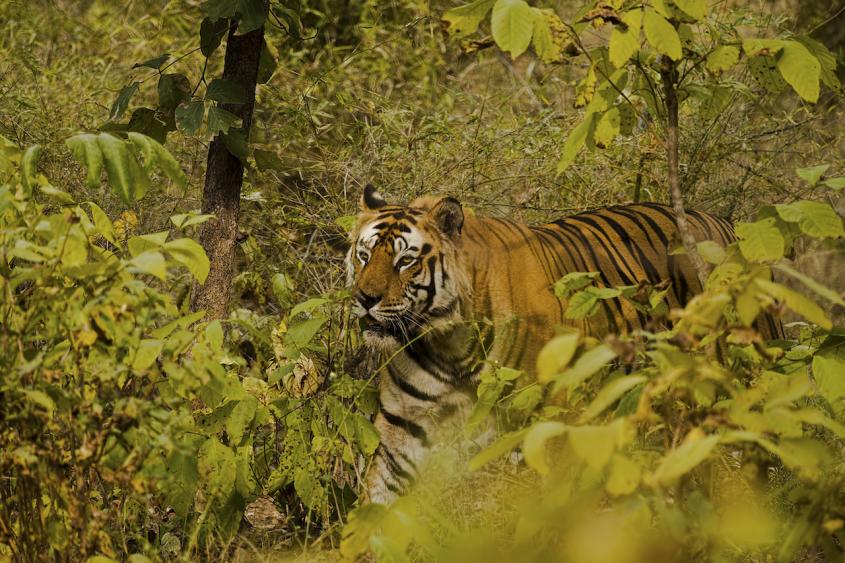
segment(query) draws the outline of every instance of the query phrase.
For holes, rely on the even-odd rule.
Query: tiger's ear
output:
[[[461,233],[462,228],[464,221],[464,216],[462,207],[459,201],[451,197],[445,197],[434,206],[429,213],[443,233],[450,237],[455,237]]]
[[[375,187],[370,184],[367,184],[364,189],[360,202],[360,209],[363,211],[374,211],[388,204],[378,192]]]

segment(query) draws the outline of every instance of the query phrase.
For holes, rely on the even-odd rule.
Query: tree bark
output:
[[[697,251],[695,236],[690,229],[685,210],[683,196],[680,185],[679,170],[679,104],[677,94],[677,85],[678,75],[676,63],[664,55],[661,70],[661,75],[667,114],[666,142],[668,166],[668,177],[672,204],[679,233],[686,253],[696,270],[700,281],[703,287],[712,267],[703,260]]]
[[[195,290],[193,304],[193,310],[206,310],[208,319],[223,318],[226,314],[230,298],[237,236],[240,198],[243,181],[243,163],[228,150],[221,135],[217,134],[209,147],[202,203],[202,213],[216,216],[201,226],[200,241],[210,260],[210,272],[204,284]],[[246,101],[242,104],[220,103],[219,107],[232,113],[242,119],[241,131],[248,140],[255,100],[255,93],[264,32],[264,27],[236,36],[236,25],[229,30],[226,48],[223,78],[240,84],[246,93]]]

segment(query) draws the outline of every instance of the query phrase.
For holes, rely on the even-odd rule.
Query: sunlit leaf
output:
[[[668,485],[693,469],[708,457],[713,449],[719,442],[719,436],[712,435],[697,440],[684,443],[679,447],[670,451],[661,461],[652,478],[661,485]]]
[[[515,58],[524,53],[530,44],[534,27],[534,14],[530,6],[523,0],[496,0],[492,10],[491,23],[492,35],[498,46],[504,51],[510,53],[511,57]]]
[[[476,32],[479,25],[493,6],[496,0],[476,0],[467,4],[453,8],[445,12],[442,17],[443,21],[446,22],[446,30],[452,36],[459,39],[466,37]]]
[[[674,27],[662,15],[651,9],[646,9],[643,20],[643,26],[646,37],[649,43],[659,52],[665,54],[675,61],[680,60],[682,56],[682,48],[680,38]]]

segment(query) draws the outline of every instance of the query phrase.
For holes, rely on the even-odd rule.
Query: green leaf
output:
[[[144,135],[133,132],[128,132],[128,138],[139,152],[143,159],[144,167],[148,172],[153,170],[156,167],[160,168],[175,184],[181,188],[187,187],[187,178],[176,160],[165,147],[153,139]]]
[[[545,421],[536,423],[530,427],[525,435],[523,443],[522,450],[526,463],[542,475],[548,474],[550,470],[547,460],[546,453],[546,442],[555,437],[559,436],[568,430],[568,426],[560,422]]]
[[[582,319],[590,316],[598,310],[599,301],[599,297],[594,293],[584,290],[573,295],[569,300],[568,306],[564,316],[568,319]]]
[[[136,68],[145,67],[157,70],[167,61],[169,57],[169,53],[165,53],[161,55],[152,59],[150,59],[140,63],[135,63],[132,68]]]
[[[646,376],[627,376],[614,379],[602,388],[595,398],[585,410],[579,419],[581,423],[587,422],[594,418],[625,394],[629,390],[639,384],[647,380]]]
[[[157,111],[146,107],[142,107],[134,110],[127,126],[126,130],[143,134],[153,138],[163,144],[166,140],[167,133],[176,129],[175,122],[172,114],[167,111]]]
[[[685,443],[669,452],[662,460],[652,476],[655,482],[665,486],[670,484],[694,468],[706,459],[719,441],[719,436],[711,435],[698,440]]]
[[[165,258],[160,252],[151,250],[143,252],[133,258],[129,263],[130,271],[136,273],[150,274],[164,281],[167,275]]]
[[[676,30],[668,20],[652,9],[646,9],[643,21],[643,25],[646,37],[649,43],[659,52],[665,54],[675,61],[682,59],[682,48],[680,38]]]
[[[104,164],[103,160],[103,156],[97,141],[97,136],[92,134],[80,134],[66,139],[66,144],[76,159],[87,168],[86,183],[89,188],[97,188],[100,184],[100,179]]]
[[[163,247],[173,259],[185,266],[200,284],[204,283],[208,275],[210,267],[210,262],[203,248],[198,243],[191,239],[187,238],[180,238],[165,243]]]
[[[830,178],[823,181],[822,183],[826,186],[837,191],[845,188],[845,177],[838,177],[834,178]]]
[[[784,221],[798,223],[800,229],[806,234],[818,238],[836,238],[845,237],[842,220],[836,212],[829,204],[815,201],[802,200],[788,204],[779,204],[775,206],[778,213]]]
[[[569,135],[565,141],[562,155],[557,167],[557,173],[559,174],[566,170],[574,161],[575,158],[586,143],[588,138],[592,135],[594,129],[595,119],[595,114],[589,114],[584,119]]]
[[[717,265],[722,263],[725,259],[726,254],[724,248],[719,244],[713,241],[703,241],[696,245],[697,251],[704,260],[711,264]]]
[[[316,508],[323,497],[324,491],[323,486],[318,482],[314,473],[307,468],[300,468],[296,473],[294,479],[294,487],[297,494],[304,504],[309,508]]]
[[[563,299],[567,297],[573,292],[584,288],[590,285],[600,276],[600,272],[570,272],[554,283],[554,287],[555,295],[559,298]]]
[[[212,22],[215,22],[222,18],[227,18],[235,15],[239,1],[237,0],[208,0],[206,6],[208,17]]]
[[[97,205],[92,202],[86,202],[90,210],[95,227],[99,233],[107,240],[113,244],[115,244],[115,240],[113,226],[112,222],[105,212]]]
[[[28,147],[24,152],[21,158],[21,181],[23,186],[27,193],[31,194],[32,190],[36,183],[37,167],[37,163],[42,151],[42,146],[37,144]]]
[[[179,128],[190,135],[195,133],[200,129],[205,111],[204,103],[201,101],[193,101],[186,104],[181,105],[175,109],[175,118]]]
[[[174,225],[174,226],[180,229],[184,229],[191,226],[201,224],[215,217],[213,214],[202,214],[197,211],[187,213],[174,215],[169,218]]]
[[[749,38],[744,40],[742,45],[743,49],[748,57],[767,56],[772,56],[780,52],[783,48],[786,42],[782,40],[774,39]]]
[[[781,233],[775,225],[776,220],[770,217],[753,223],[738,223],[735,228],[739,241],[740,250],[746,259],[754,261],[769,261],[781,259],[784,254],[785,242]]]
[[[357,445],[363,454],[369,456],[373,454],[377,448],[380,442],[379,434],[372,422],[360,414],[355,414],[351,420],[354,429],[354,433]]]
[[[210,107],[208,110],[208,121],[207,125],[209,133],[213,135],[220,133],[227,133],[233,127],[241,127],[241,119],[235,115],[228,111],[218,107]]]
[[[619,134],[621,130],[621,124],[622,118],[621,113],[618,107],[614,107],[603,113],[599,118],[595,127],[593,138],[596,145],[601,148],[609,147],[612,142]]]
[[[258,400],[250,396],[237,402],[228,417],[225,425],[226,431],[229,437],[229,444],[238,445],[242,442],[245,432],[247,432],[251,425],[258,407]]]
[[[213,52],[218,48],[222,40],[223,36],[228,32],[229,22],[225,17],[213,21],[207,17],[203,19],[200,28],[200,50],[205,57],[210,57]]]
[[[818,441],[808,438],[798,438],[796,439],[781,439],[777,445],[765,439],[759,439],[758,443],[780,458],[787,467],[796,471],[804,478],[815,481],[821,478],[823,474],[823,466],[829,465],[830,457],[828,446]]]
[[[496,0],[492,13],[491,22],[492,36],[498,46],[504,51],[510,53],[511,57],[515,58],[524,53],[530,44],[534,27],[534,14],[530,6],[523,0]]]
[[[568,439],[575,453],[594,470],[601,470],[609,461],[615,449],[617,428],[610,426],[574,426],[569,428]]]
[[[248,146],[246,136],[243,132],[237,129],[231,129],[226,133],[221,134],[221,139],[229,152],[240,160],[245,163],[248,156]]]
[[[328,298],[316,297],[315,298],[311,298],[294,306],[288,314],[288,318],[293,318],[302,313],[309,313],[321,306],[329,302]]]
[[[642,472],[642,468],[639,464],[628,458],[619,454],[614,454],[611,461],[610,472],[605,487],[608,493],[615,496],[627,495],[635,491],[640,481]]]
[[[732,46],[720,46],[713,51],[707,56],[705,66],[710,72],[717,73],[723,72],[733,67],[739,60],[740,52],[739,48]]]
[[[121,89],[117,97],[113,103],[110,110],[109,119],[114,120],[119,119],[124,114],[133,95],[138,91],[140,83],[135,81]]]
[[[797,175],[806,181],[812,186],[816,186],[822,177],[829,168],[829,163],[816,166],[796,169]]]
[[[757,286],[770,296],[784,302],[791,310],[827,330],[832,329],[832,324],[824,312],[817,304],[807,297],[782,285],[760,278],[756,278],[755,282]]]
[[[566,333],[555,337],[544,345],[537,357],[537,374],[538,380],[542,383],[548,382],[558,373],[569,364],[577,349],[580,337],[577,332]]]
[[[128,239],[127,244],[130,254],[134,257],[149,250],[156,250],[161,248],[170,234],[166,231],[165,231],[143,235],[135,236]]]
[[[623,67],[640,48],[643,13],[642,9],[633,9],[622,14],[621,21],[628,27],[614,26],[609,42],[609,58],[611,63],[617,68]]]
[[[213,100],[223,103],[236,104],[242,104],[246,102],[247,96],[245,88],[239,83],[227,79],[217,78],[212,81],[208,86],[206,90],[206,99]]]
[[[162,350],[164,342],[157,339],[142,339],[133,360],[132,368],[136,371],[144,371],[150,368],[156,361]]]
[[[513,450],[523,439],[528,429],[523,429],[506,434],[474,456],[470,461],[468,467],[470,471],[475,471],[482,467],[491,461],[500,457]]]
[[[316,316],[297,323],[291,326],[285,336],[285,343],[296,350],[300,350],[311,344],[313,339],[329,318],[320,316]]]
[[[127,204],[139,199],[147,192],[150,186],[149,177],[130,150],[126,142],[107,133],[100,133],[97,137],[97,142],[101,152],[111,187],[121,198]]]
[[[600,370],[608,365],[617,355],[609,346],[602,344],[589,350],[581,355],[572,367],[568,369],[555,378],[556,382],[551,394],[556,394],[564,387],[572,389]]]
[[[816,57],[802,44],[796,41],[785,41],[777,66],[785,81],[804,99],[812,103],[817,102],[820,93],[821,65]]]
[[[235,455],[232,449],[222,444],[214,437],[209,437],[199,449],[197,458],[201,486],[205,492],[208,500],[229,496],[234,488],[237,471],[237,465]]]
[[[792,268],[786,264],[774,264],[775,267],[793,277],[805,285],[809,289],[828,300],[845,308],[845,300],[835,291],[804,274]]]
[[[823,351],[818,353],[814,356],[812,364],[813,376],[820,394],[824,397],[838,415],[845,413],[845,353],[841,345],[837,348]]]
[[[821,66],[821,81],[831,89],[837,90],[842,86],[836,73],[837,67],[837,60],[835,55],[823,44],[811,38],[804,36],[795,36],[793,39],[799,42],[803,45],[818,59]]]
[[[264,0],[236,0],[237,6],[236,10],[240,17],[237,30],[239,35],[261,28],[264,24],[266,16]]]
[[[558,16],[551,10],[542,10],[535,8],[531,8],[534,15],[534,26],[532,34],[532,46],[539,59],[545,63],[550,63],[559,62],[563,57],[561,42],[556,38],[554,33],[550,24],[550,20],[554,20]]]
[[[259,62],[259,67],[258,71],[257,84],[264,84],[270,81],[278,66],[276,55],[267,43],[265,38],[263,39]]]
[[[476,32],[479,25],[493,6],[496,0],[476,0],[465,5],[450,9],[443,14],[442,19],[446,24],[446,30],[450,36],[458,39],[466,37]]]
[[[159,101],[159,107],[166,110],[174,110],[178,105],[191,99],[191,86],[186,76],[177,73],[161,74],[158,83],[157,90]]]
[[[673,0],[673,3],[682,11],[697,21],[703,19],[707,13],[707,0]]]

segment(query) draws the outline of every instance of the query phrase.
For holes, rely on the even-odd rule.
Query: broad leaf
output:
[[[527,431],[525,429],[509,433],[505,435],[473,457],[468,466],[470,471],[475,471],[490,462],[513,450],[523,439]]]
[[[824,311],[813,301],[804,295],[779,284],[763,279],[758,278],[754,281],[763,291],[772,297],[783,302],[793,311],[804,317],[808,320],[817,324],[826,330],[830,330],[832,326],[831,322],[827,317]]]
[[[141,166],[125,141],[106,133],[102,133],[97,136],[97,142],[101,152],[111,187],[127,205],[140,198],[149,190],[150,182],[147,173]]]
[[[577,332],[573,332],[557,336],[544,345],[537,357],[537,373],[539,382],[548,382],[558,373],[569,364],[574,355],[577,348],[580,337]]]
[[[569,135],[564,144],[563,153],[557,167],[557,173],[560,174],[565,170],[573,163],[576,156],[584,146],[594,130],[595,118],[595,114],[588,114],[585,118]]]
[[[170,255],[175,260],[185,266],[200,283],[204,283],[208,275],[210,267],[210,262],[203,248],[194,240],[187,238],[183,238],[170,241],[162,246]]]
[[[136,68],[145,67],[157,70],[167,61],[169,57],[169,53],[165,53],[157,57],[138,63],[134,64],[132,68]]]
[[[651,9],[646,9],[643,21],[643,25],[646,37],[649,43],[659,52],[664,54],[676,61],[682,59],[682,48],[680,38],[677,32],[670,22],[660,14]]]
[[[621,17],[622,22],[628,27],[615,26],[611,34],[609,44],[609,57],[610,61],[615,67],[620,68],[624,66],[628,61],[640,48],[640,39],[643,15],[642,9],[634,9],[623,13]]]
[[[187,183],[187,178],[176,160],[166,148],[152,138],[133,132],[129,132],[128,137],[143,158],[143,163],[145,168],[148,172],[157,167],[161,169],[177,186],[184,188]]]
[[[66,144],[78,161],[86,167],[86,183],[89,188],[95,188],[100,185],[102,169],[104,165],[103,156],[98,143],[96,134],[80,134],[66,139]]]
[[[546,442],[551,439],[560,435],[567,431],[568,426],[559,422],[548,421],[536,423],[528,429],[523,442],[522,451],[527,464],[541,474],[547,474],[550,470],[547,460],[546,453]]]
[[[241,127],[241,119],[230,112],[221,108],[212,106],[208,110],[208,121],[207,123],[208,131],[211,135],[215,135],[219,133],[227,133],[233,127]]]
[[[181,105],[175,109],[175,117],[177,124],[181,130],[190,135],[196,133],[201,126],[205,110],[204,105],[202,101],[194,101]]]
[[[238,83],[228,79],[216,78],[208,86],[206,92],[206,99],[213,100],[223,103],[238,104],[245,104],[247,96],[244,87]]]
[[[574,426],[569,428],[568,439],[575,453],[594,470],[600,470],[606,465],[615,449],[617,429],[613,426]]]
[[[748,260],[759,261],[769,261],[781,259],[784,254],[785,241],[781,233],[775,225],[775,219],[770,217],[753,223],[740,223],[736,225],[736,233],[739,238],[739,244],[741,252]]]
[[[463,38],[475,33],[479,25],[493,6],[496,0],[476,0],[467,4],[446,11],[442,17],[443,21],[446,22],[446,31],[452,36],[456,38]]]
[[[708,0],[673,0],[673,3],[685,13],[695,20],[701,20],[706,16]]]
[[[600,370],[608,365],[617,355],[609,346],[602,344],[589,350],[581,355],[572,367],[562,373],[556,379],[556,383],[551,394],[555,394],[565,387],[569,389],[572,389]]]
[[[124,114],[133,95],[138,91],[140,83],[135,81],[121,89],[117,97],[113,103],[110,110],[109,119],[114,120],[119,119]]]
[[[502,50],[509,53],[513,59],[524,53],[530,44],[534,27],[534,14],[530,6],[523,0],[496,0],[491,17],[491,26],[493,39]]]
[[[588,422],[599,414],[624,395],[627,391],[648,379],[644,376],[627,376],[615,379],[603,387],[596,397],[584,411],[579,420],[581,422]]]
[[[816,57],[802,44],[796,41],[786,41],[778,61],[778,69],[783,77],[802,98],[812,103],[817,101],[820,93],[821,65]]]
[[[608,493],[615,496],[630,494],[636,489],[640,482],[642,471],[642,467],[634,461],[626,457],[619,454],[614,454],[611,461],[610,472],[605,487]]]
[[[816,186],[830,166],[829,164],[823,164],[821,165],[796,169],[796,172],[798,176],[806,181],[812,186]]]
[[[779,215],[787,222],[797,222],[801,231],[808,235],[818,238],[828,237],[833,238],[845,237],[842,220],[833,208],[826,203],[802,200],[788,204],[780,204],[775,206]]]
[[[716,73],[722,72],[731,69],[739,60],[740,52],[739,48],[732,46],[720,46],[707,56],[705,67],[710,71]]]
[[[687,442],[670,452],[662,460],[652,476],[653,480],[662,485],[668,485],[694,468],[707,458],[719,441],[719,436],[711,435],[695,441]]]
[[[203,19],[200,28],[200,50],[205,57],[209,57],[219,46],[224,36],[228,30],[229,24],[228,19],[224,18],[213,21],[207,17]]]

